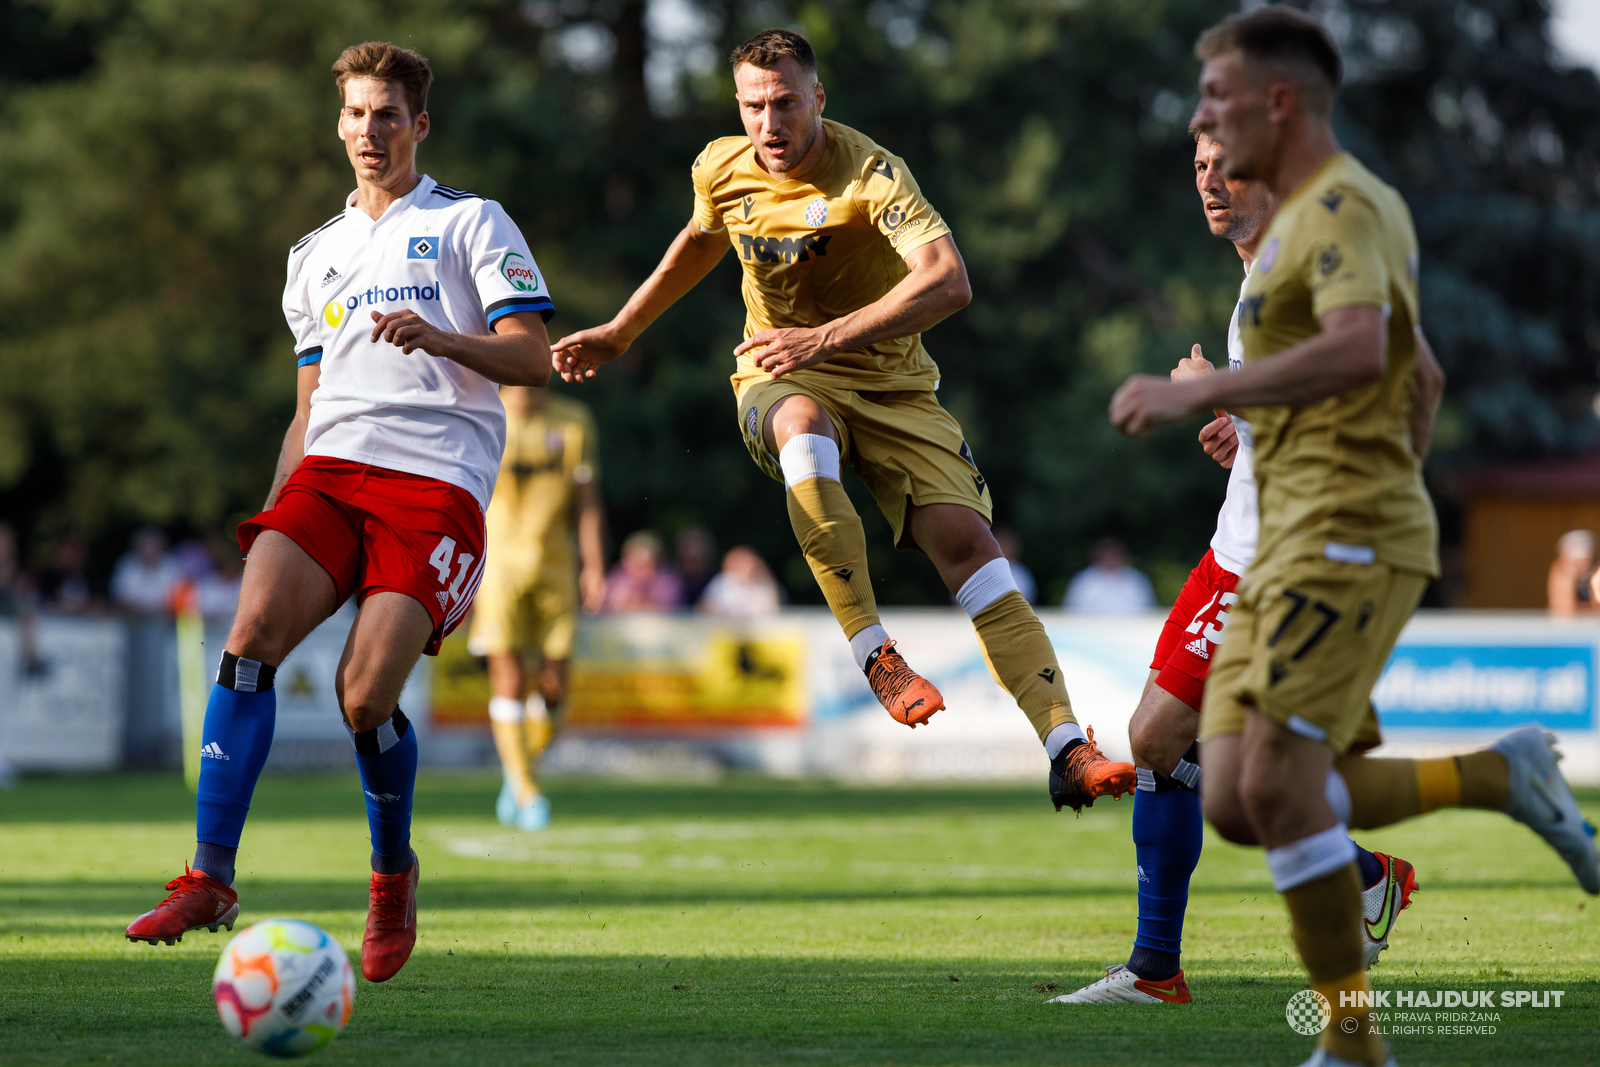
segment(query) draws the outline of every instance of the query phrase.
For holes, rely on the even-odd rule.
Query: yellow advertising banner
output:
[[[800,728],[807,721],[806,638],[803,627],[779,619],[742,622],[691,616],[632,615],[584,619],[579,627],[570,668],[563,728],[604,732],[665,732]],[[484,662],[469,653],[460,630],[446,639],[433,666],[433,723],[445,727],[487,727],[488,680]]]
[[[748,627],[706,620],[614,619],[584,629],[573,666],[567,723],[572,728],[605,731],[657,731],[795,728],[805,725],[804,634],[777,627]]]

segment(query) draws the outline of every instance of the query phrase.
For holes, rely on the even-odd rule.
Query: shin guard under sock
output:
[[[1313,987],[1329,1001],[1333,1017],[1322,1035],[1321,1046],[1332,1054],[1358,1062],[1381,1064],[1387,1059],[1381,1038],[1369,1032],[1367,1007],[1357,1007],[1355,994],[1371,989],[1362,963],[1360,878],[1352,862],[1322,876],[1282,890],[1291,920],[1291,932]],[[1354,1033],[1345,1031],[1345,1019],[1355,1018]]]
[[[1043,744],[1055,727],[1076,721],[1055,652],[1036,614],[1020,593],[1012,589],[973,615],[973,622],[984,658],[994,678],[1013,698],[1029,719]]]
[[[801,550],[829,606],[847,637],[880,621],[868,571],[864,527],[837,476],[815,475],[788,486],[786,494],[787,509]],[[799,440],[799,436],[784,447],[786,452]]]
[[[203,857],[198,850],[194,864],[219,881],[232,884],[233,862],[254,789],[271,747],[275,724],[274,667],[224,652],[216,684],[208,701],[201,738],[202,754],[197,797],[197,842],[229,851],[206,850]]]
[[[372,868],[378,873],[391,874],[404,872],[411,866],[410,831],[413,796],[418,760],[417,736],[398,707],[390,719],[375,729],[352,733],[366,800],[372,849]]]
[[[1134,949],[1126,966],[1142,979],[1162,982],[1176,975],[1180,968],[1181,939],[1190,879],[1201,853],[1203,836],[1200,796],[1165,775],[1141,770],[1139,787],[1135,792],[1132,825],[1138,868],[1138,926]]]

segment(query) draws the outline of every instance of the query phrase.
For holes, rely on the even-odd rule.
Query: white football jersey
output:
[[[312,396],[304,454],[328,456],[433,478],[465,488],[486,509],[493,492],[505,442],[505,416],[495,382],[451,360],[371,340],[373,316],[410,308],[435,327],[467,335],[488,335],[498,318],[516,312],[540,312],[547,322],[555,309],[523,235],[497,202],[441,185],[424,175],[417,187],[373,221],[349,196],[345,210],[297,243],[290,252],[283,309],[295,337],[298,365],[320,364],[320,381]]]
[[[1231,573],[1242,575],[1255,557],[1259,535],[1259,518],[1256,484],[1252,473],[1253,437],[1249,422],[1233,416],[1233,422],[1238,435],[1239,445],[1230,473],[1224,502],[1219,512],[1217,526],[1210,545],[1216,562]],[[1243,366],[1243,348],[1239,318],[1242,304],[1236,303],[1228,331],[1228,362],[1230,372]]]

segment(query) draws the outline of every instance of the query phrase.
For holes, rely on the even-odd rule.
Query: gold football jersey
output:
[[[596,425],[592,414],[586,405],[555,393],[548,393],[543,411],[530,411],[524,418],[507,413],[506,443],[495,491],[486,514],[487,542],[486,582],[501,581],[524,582],[565,577],[570,581],[576,566],[575,521],[577,488],[598,478]]]
[[[1241,298],[1240,323],[1246,363],[1268,358],[1319,332],[1319,317],[1340,306],[1371,305],[1383,307],[1388,325],[1386,366],[1381,380],[1310,404],[1253,408],[1246,413],[1255,435],[1254,469],[1259,491],[1261,523],[1258,560],[1318,556],[1350,562],[1381,562],[1396,568],[1438,575],[1436,519],[1410,439],[1408,415],[1414,399],[1415,329],[1419,321],[1418,245],[1410,213],[1400,195],[1345,152],[1332,157],[1283,202],[1264,237]]]
[[[747,310],[745,337],[767,329],[818,327],[880,299],[908,273],[903,255],[950,232],[900,160],[857,131],[824,119],[827,141],[822,162],[804,181],[785,180],[762,169],[747,136],[727,137],[710,142],[691,169],[695,191],[694,221],[706,232],[726,232],[743,269],[743,295]],[[850,388],[866,391],[932,390],[940,372],[916,334],[837,354],[811,370],[847,379]],[[739,358],[736,380],[763,375],[749,353]]]

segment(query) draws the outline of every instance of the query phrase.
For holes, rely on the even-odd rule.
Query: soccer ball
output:
[[[224,1028],[243,1045],[273,1055],[287,1057],[306,1054],[329,1044],[345,1026],[351,1015],[355,989],[354,973],[344,950],[331,936],[315,925],[295,919],[277,918],[257,922],[235,935],[224,948],[214,974],[213,997]]]

